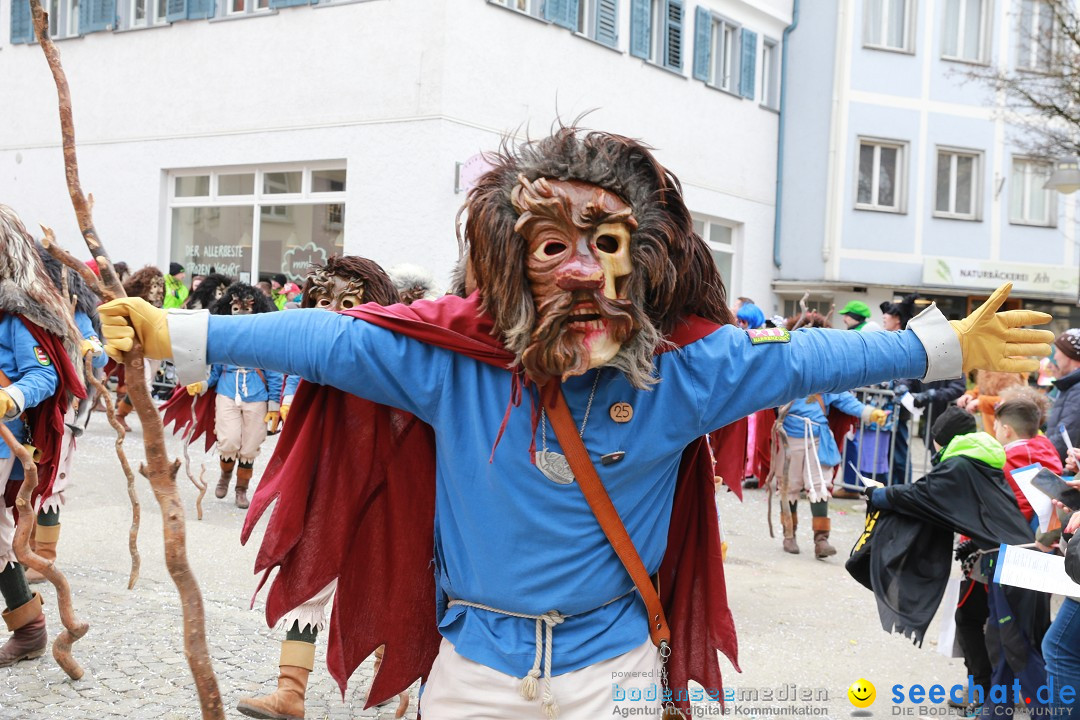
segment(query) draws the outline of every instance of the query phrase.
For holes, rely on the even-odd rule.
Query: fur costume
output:
[[[50,254],[42,244],[37,245],[38,254],[55,287],[58,291],[62,291],[64,284],[63,274],[67,272],[67,286],[69,295],[75,298],[75,310],[84,313],[91,320],[95,333],[100,335],[101,329],[97,308],[101,301],[100,296],[86,284],[78,273],[71,271],[62,263]]]
[[[234,300],[249,301],[253,304],[251,314],[256,314],[276,311],[277,309],[272,300],[254,286],[240,282],[236,282],[229,285],[224,295],[210,309],[211,314],[218,315],[232,315],[232,304]]]
[[[164,295],[164,277],[160,270],[152,266],[145,266],[130,276],[123,284],[126,295],[139,297],[149,302],[157,307],[161,307]]]
[[[210,273],[204,277],[198,287],[190,292],[185,304],[185,309],[209,309],[219,299],[218,294],[220,288],[221,293],[233,282],[232,278],[222,274]]]
[[[331,277],[339,277],[353,282],[362,293],[362,302],[373,302],[383,305],[398,303],[398,290],[382,268],[372,260],[358,256],[330,256],[324,265],[313,265],[304,283],[301,304],[301,308],[315,308],[317,300],[312,293],[316,286],[328,282]]]
[[[434,276],[427,269],[417,265],[407,263],[403,263],[390,268],[388,272],[396,287],[401,300],[407,304],[421,299],[432,300],[440,296],[440,292],[436,286]]]

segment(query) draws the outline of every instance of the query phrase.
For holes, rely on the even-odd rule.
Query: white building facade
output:
[[[880,302],[916,290],[938,302],[950,317],[961,317],[1005,279],[1015,282],[1014,304],[1053,312],[1060,327],[1077,326],[1076,199],[1043,188],[1052,166],[1044,160],[1026,156],[1019,128],[1009,125],[997,96],[981,82],[969,80],[970,70],[992,65],[1032,73],[1047,71],[1049,60],[1038,39],[1050,31],[1048,5],[1040,0],[817,0],[804,4],[790,42],[786,129],[781,139],[782,183],[778,281],[773,285],[789,309],[806,288],[819,308],[863,299],[876,314]]]
[[[458,256],[454,222],[479,153],[496,149],[505,135],[541,137],[560,118],[567,123],[588,112],[581,125],[643,139],[681,180],[687,201],[734,295],[769,296],[774,275],[770,254],[774,221],[781,37],[791,18],[789,0],[318,0],[45,0],[72,90],[82,183],[94,196],[95,225],[116,259],[133,267],[179,261],[193,274],[213,269],[251,280],[280,272],[298,280],[309,263],[339,252],[369,256],[387,267],[400,262],[421,263],[444,281]],[[82,248],[64,181],[55,92],[43,55],[30,34],[27,0],[6,0],[0,16],[0,95],[8,99],[0,145],[0,201],[15,207],[29,227],[50,225],[67,248]]]

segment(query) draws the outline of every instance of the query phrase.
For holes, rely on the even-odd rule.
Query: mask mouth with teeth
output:
[[[480,178],[466,200],[468,258],[483,310],[492,317],[493,330],[530,378],[540,384],[551,378],[564,379],[601,366],[616,367],[635,388],[645,389],[656,382],[653,357],[679,322],[692,314],[721,325],[735,322],[727,306],[723,282],[707,247],[696,234],[677,179],[659,164],[644,145],[622,136],[562,126],[550,137],[504,148],[498,155],[491,154],[493,169]]]

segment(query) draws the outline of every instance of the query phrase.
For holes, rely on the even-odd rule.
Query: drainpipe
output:
[[[779,113],[776,190],[774,219],[773,262],[776,268],[780,268],[781,264],[780,252],[783,179],[784,159],[784,136],[786,121],[786,105],[787,83],[788,51],[789,36],[797,27],[799,20],[799,12],[800,0],[793,0],[793,8],[792,23],[782,32],[781,81]]]

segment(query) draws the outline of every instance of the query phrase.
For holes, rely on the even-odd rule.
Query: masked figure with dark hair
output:
[[[305,698],[309,675],[314,667],[316,637],[327,625],[327,610],[338,586],[335,579],[315,595],[283,616],[276,626],[286,631],[286,639],[282,642],[277,690],[266,696],[243,698],[237,704],[238,711],[250,717],[274,719],[281,718],[303,718],[305,713]],[[335,312],[354,308],[365,302],[387,305],[398,302],[398,293],[391,280],[379,265],[368,259],[356,256],[331,256],[325,264],[312,266],[305,282],[301,302],[302,308],[318,308]],[[281,407],[281,418],[292,425],[305,423],[310,417],[304,413],[287,420],[292,399],[302,379],[297,375],[290,375],[286,378]],[[263,493],[261,484],[255,498],[257,505]],[[405,703],[397,717],[404,714],[408,696],[405,694]],[[286,446],[280,446],[274,457],[286,450]]]
[[[468,196],[466,234],[476,293],[387,307],[368,304],[343,313],[296,311],[244,318],[162,312],[134,299],[117,300],[102,307],[109,353],[122,354],[138,339],[151,357],[172,356],[182,377],[205,377],[207,363],[232,363],[296,373],[321,386],[301,384],[292,408],[320,407],[327,430],[349,423],[348,443],[285,428],[290,454],[264,475],[280,498],[265,535],[256,570],[279,569],[266,603],[272,622],[337,578],[339,591],[328,630],[328,665],[340,684],[380,644],[387,648],[368,703],[384,700],[426,676],[421,711],[427,720],[488,716],[597,718],[629,705],[613,700],[612,669],[634,679],[619,687],[657,699],[639,702],[655,712],[664,698],[647,690],[658,677],[676,693],[671,703],[686,707],[686,684],[691,676],[707,687],[722,688],[717,651],[737,662],[733,622],[726,601],[711,469],[703,436],[766,406],[897,377],[955,377],[972,364],[1009,365],[1008,354],[1048,354],[1047,334],[1015,327],[1048,319],[1039,313],[996,314],[1007,288],[965,321],[952,325],[934,308],[912,321],[908,332],[861,334],[822,330],[738,330],[726,304],[723,282],[683,200],[679,183],[643,145],[624,136],[562,128],[550,137],[502,149]],[[1006,343],[1030,344],[1023,353],[1006,352]],[[244,532],[266,504],[253,504]],[[659,572],[659,594],[648,579]]]
[[[73,320],[69,303],[58,292],[22,222],[11,208],[0,204],[0,417],[17,440],[32,447],[38,467],[38,487],[32,497],[36,508],[44,497],[49,497],[63,460],[64,419],[72,400],[86,397],[75,363],[81,361],[82,335]],[[13,543],[16,528],[15,501],[24,477],[23,468],[6,444],[0,442],[0,480],[4,489],[4,506],[0,511],[0,594],[4,602],[3,620],[12,635],[0,649],[0,668],[44,654],[48,640],[40,595],[30,591],[23,567],[16,559]],[[18,522],[35,522],[32,516],[18,518]]]
[[[192,289],[183,306],[187,309],[209,309],[223,297],[232,280],[229,276],[211,272],[202,279],[197,288]]]
[[[217,438],[221,473],[214,495],[220,499],[225,497],[231,484],[234,467],[236,472],[235,503],[238,508],[245,509],[250,505],[246,494],[253,472],[254,460],[267,436],[267,425],[275,433],[280,420],[279,411],[283,376],[275,370],[218,362],[211,369],[208,379],[185,385],[189,395],[202,395],[211,389],[216,390],[214,432]],[[245,283],[232,283],[209,311],[217,316],[242,316],[274,312],[276,308],[271,301],[257,289]]]
[[[127,278],[123,285],[126,294],[130,297],[139,297],[158,309],[163,305],[165,289],[164,276],[158,268],[151,266],[145,266]],[[132,431],[125,418],[135,409],[126,391],[126,368],[120,364],[115,370],[118,378],[116,419],[128,433]],[[147,386],[151,387],[156,363],[148,362],[144,364]]]

